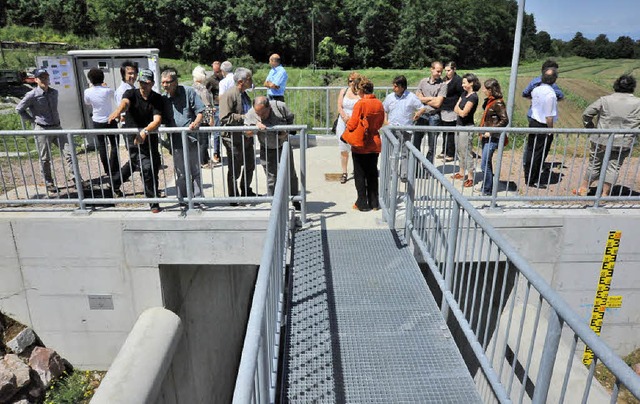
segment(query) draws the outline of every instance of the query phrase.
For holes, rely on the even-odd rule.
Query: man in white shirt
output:
[[[114,90],[104,84],[104,74],[101,69],[94,67],[88,72],[87,76],[92,86],[84,91],[84,103],[91,106],[92,112],[92,125],[94,129],[110,129],[117,128],[116,121],[108,123],[108,118],[111,112],[115,109],[114,98]],[[118,136],[114,134],[105,135],[97,133],[94,138],[97,144],[97,148],[104,170],[102,174],[111,176],[118,171],[120,165],[118,158]],[[107,147],[105,138],[107,138],[110,144],[110,150],[107,154]]]
[[[407,79],[403,74],[394,78],[392,82],[393,88],[393,92],[388,94],[385,98],[383,104],[385,115],[385,122],[390,125],[395,126],[409,126],[414,124],[414,121],[422,114],[423,105],[419,98],[414,93],[407,91]],[[408,151],[406,147],[402,147],[400,178],[404,183],[407,179],[407,167]],[[395,131],[401,143],[411,140],[412,132],[406,131]]]
[[[541,84],[532,91],[531,119],[528,127],[547,128],[553,128],[554,123],[557,119],[557,99],[555,91],[552,86],[556,81],[558,76],[557,69],[553,68],[549,68],[543,73]],[[554,137],[552,133],[533,133],[528,135],[525,157],[523,162],[525,181],[528,186],[543,188],[547,185],[542,179],[542,166]]]
[[[233,69],[232,63],[228,61],[224,61],[221,65],[221,69],[224,75],[224,79],[219,82],[219,91],[218,95],[220,99],[224,93],[235,86],[234,77],[231,73]]]
[[[130,89],[134,89],[138,74],[138,64],[129,60],[126,60],[121,64],[120,71],[122,82],[115,92],[115,105],[118,106],[122,102],[123,95],[126,91]]]

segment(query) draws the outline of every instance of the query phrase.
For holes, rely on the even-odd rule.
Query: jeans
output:
[[[432,163],[434,162],[434,157],[437,140],[438,132],[427,132],[428,145],[428,149],[426,154],[426,158]],[[429,116],[428,115],[428,119],[422,118],[422,117],[418,119],[417,124],[419,126],[439,126],[441,123],[440,115],[437,113]],[[414,134],[413,145],[419,150],[421,150],[421,145],[424,134],[424,132],[417,132]]]
[[[181,203],[187,195],[186,169],[189,170],[191,178],[192,196],[195,198],[202,197],[202,192],[201,171],[198,159],[198,143],[187,139],[188,146],[187,144],[188,161],[185,167],[184,153],[184,149],[181,144],[174,148],[174,153],[172,154],[175,170],[177,195]]]
[[[483,143],[482,152],[481,168],[483,172],[483,183],[482,190],[484,195],[489,195],[492,193],[493,185],[493,173],[492,158],[494,153],[498,148],[498,142],[488,141]]]
[[[74,181],[75,176],[74,175],[72,159],[72,153],[75,152],[73,144],[68,142],[67,135],[56,135],[52,136],[36,135],[35,138],[40,160],[43,175],[46,185],[54,185],[54,180],[52,172],[53,163],[51,153],[51,145],[54,144],[58,146],[64,158],[66,165],[66,170],[64,170],[64,174],[68,183]],[[58,130],[62,127],[54,127],[46,128],[36,125],[35,130]]]
[[[220,154],[220,133],[219,131],[215,131],[214,133],[213,131],[213,151],[214,155],[218,155],[219,158]],[[215,105],[214,119],[214,123],[215,127],[220,125],[219,112],[219,106]]]

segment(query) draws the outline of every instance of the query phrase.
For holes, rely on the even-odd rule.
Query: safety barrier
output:
[[[284,312],[284,281],[286,262],[290,239],[287,201],[290,189],[288,164],[290,164],[288,151],[289,144],[285,143],[282,154],[269,222],[267,234],[254,292],[233,398],[233,403],[239,404],[254,403],[275,403],[275,397],[280,345],[280,335]]]
[[[544,280],[502,235],[498,233],[449,179],[410,143],[402,145],[408,150],[408,174],[405,200],[406,206],[405,237],[413,242],[426,263],[442,294],[442,311],[454,330],[454,334],[485,402],[588,402],[616,401],[622,385],[636,397],[640,397],[640,377],[603,342],[588,325]],[[614,376],[616,381],[612,396],[594,380],[595,366],[600,361]],[[587,345],[593,352],[588,367],[582,366],[582,354]]]
[[[255,147],[260,143],[246,134],[257,127],[202,127],[196,131],[190,131],[186,128],[162,128],[142,146],[133,143],[138,129],[0,131],[0,206],[37,205],[65,205],[85,212],[91,207],[147,203],[180,204],[191,209],[200,204],[228,204],[269,202],[271,198],[268,181],[260,173],[244,169],[248,166],[256,166],[256,158],[261,156]],[[223,132],[234,132],[236,137],[240,137],[244,152],[239,157],[230,155],[222,140],[220,147],[220,164],[211,164],[202,157],[206,152],[212,157],[213,150],[209,140],[212,134]],[[276,131],[297,132],[300,139],[300,190],[306,189],[306,153],[307,127],[299,125],[269,127],[267,136],[274,136]],[[278,161],[280,149],[264,149],[260,161],[265,172],[276,172],[268,165]],[[291,198],[305,206],[305,192]],[[243,167],[236,173],[230,169],[236,162]],[[184,184],[197,184],[196,188],[186,185],[180,193],[180,180]],[[240,190],[228,189],[231,183],[240,185]],[[200,174],[200,178],[191,178],[192,171]],[[149,147],[152,138],[158,138],[159,147],[155,142]],[[201,195],[193,195],[197,187],[201,190]],[[140,171],[140,179],[133,172]],[[303,221],[306,207],[302,207]],[[85,146],[78,151],[76,145]],[[187,143],[190,147],[179,147]],[[56,145],[64,146],[61,151]]]
[[[390,131],[396,139],[401,133],[424,134],[421,151],[454,186],[470,201],[488,203],[491,208],[499,203],[501,207],[516,208],[530,208],[568,206],[582,207],[586,206],[599,207],[604,203],[608,208],[621,207],[640,207],[640,154],[637,149],[639,130],[508,128],[506,133],[504,128],[456,127],[436,127],[414,126],[394,127],[388,126],[382,131]],[[432,133],[442,139],[441,131],[454,132],[454,139],[458,138],[461,132],[472,133],[473,182],[476,189],[464,186],[465,174],[463,179],[453,180],[452,176],[459,171],[459,159],[441,160],[435,156],[440,153],[442,140],[430,153],[427,139]],[[500,141],[496,143],[493,158],[493,186],[488,195],[480,188],[487,180],[481,161],[483,147],[478,135],[487,132],[500,135]],[[605,168],[610,162],[614,169],[604,169],[592,176],[590,186],[580,193],[581,183],[585,176],[590,164],[599,164]],[[536,169],[534,164],[526,165],[528,150],[538,148],[546,150]],[[631,145],[622,151],[612,143],[621,136],[625,136]],[[598,135],[606,140],[594,143],[591,139]],[[607,182],[617,177],[607,194]],[[525,146],[530,137],[534,140],[529,148]],[[592,156],[596,151],[601,154],[594,160]],[[543,138],[545,143],[539,144]]]

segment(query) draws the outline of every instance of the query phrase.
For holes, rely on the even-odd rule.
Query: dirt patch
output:
[[[612,391],[615,383],[615,378],[602,362],[596,365],[595,377],[607,390]],[[623,386],[621,386],[617,403],[622,404],[640,404],[640,400],[636,398]],[[635,364],[640,363],[640,347],[623,358],[626,364],[631,367]]]

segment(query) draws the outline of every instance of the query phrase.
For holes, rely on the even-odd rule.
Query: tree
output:
[[[630,37],[626,36],[620,36],[612,45],[612,54],[614,58],[634,58],[635,43]]]
[[[605,34],[599,34],[593,42],[593,48],[594,56],[600,58],[612,58],[614,57],[611,51],[611,44],[609,40]]]
[[[325,67],[331,67],[342,66],[348,57],[348,53],[346,47],[336,44],[331,37],[325,37],[318,45],[316,60],[319,65]]]
[[[540,54],[549,54],[551,50],[552,45],[552,41],[549,33],[545,31],[541,31],[536,34],[535,44],[534,49]]]

